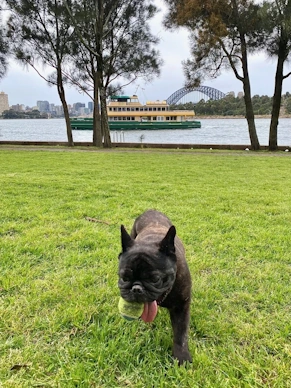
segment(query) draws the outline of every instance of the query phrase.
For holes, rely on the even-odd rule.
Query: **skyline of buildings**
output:
[[[0,115],[6,110],[13,110],[17,112],[26,112],[30,111],[37,110],[41,113],[46,113],[50,117],[64,117],[63,106],[61,105],[57,105],[46,100],[38,100],[35,106],[32,107],[26,106],[23,104],[18,104],[9,106],[8,94],[2,91],[0,94]],[[92,100],[87,103],[87,108],[85,103],[77,102],[73,104],[68,104],[69,112],[71,116],[87,116],[92,114],[94,105]],[[242,98],[244,94],[240,91],[237,95],[238,98]],[[231,95],[235,97],[234,91],[227,93],[227,95]]]
[[[63,116],[63,109],[62,105],[57,105],[48,101],[44,100],[38,100],[35,106],[32,107],[26,106],[23,104],[18,104],[9,106],[8,94],[2,91],[0,94],[0,115],[6,110],[13,110],[19,112],[23,112],[28,111],[37,110],[41,113],[46,113],[52,117],[59,117]],[[69,112],[71,116],[78,115],[90,115],[93,111],[93,102],[89,101],[87,104],[87,108],[85,103],[77,102],[73,104],[68,104]]]

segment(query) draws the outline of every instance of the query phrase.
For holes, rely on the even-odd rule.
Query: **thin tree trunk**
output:
[[[101,122],[103,138],[104,146],[106,148],[110,148],[112,147],[109,128],[107,111],[106,92],[105,87],[101,84],[100,90],[100,94],[101,112]]]
[[[250,135],[251,148],[254,150],[260,150],[260,145],[256,130],[252,101],[251,96],[251,91],[249,75],[248,68],[248,64],[246,44],[244,35],[241,34],[242,54],[243,81],[244,95],[246,111],[246,118],[248,123],[249,137]]]
[[[249,79],[248,80],[244,80],[243,85],[244,91],[244,95],[246,111],[246,118],[248,125],[249,135],[251,144],[251,148],[254,150],[260,150],[260,145],[257,134],[256,129],[254,115],[252,102],[250,90]]]
[[[69,112],[68,107],[65,96],[65,91],[64,91],[62,75],[61,69],[62,68],[58,67],[57,72],[57,88],[60,99],[63,107],[66,125],[67,133],[68,145],[70,146],[74,146],[72,131],[71,124],[69,116]]]
[[[97,71],[94,76],[94,99],[93,120],[93,145],[97,147],[102,147],[102,136],[101,121],[100,117],[99,100],[99,83],[100,83],[99,79],[100,77],[98,71]]]
[[[103,140],[103,146],[106,148],[111,148],[112,144],[111,143],[110,133],[109,128],[107,111],[106,94],[106,88],[104,87],[103,76],[104,67],[103,64],[103,59],[101,50],[100,49],[100,54],[97,60],[98,64],[98,68],[100,76],[99,79],[99,91],[100,95],[101,117],[101,124]]]
[[[272,108],[271,119],[269,134],[269,151],[276,151],[278,148],[277,140],[278,132],[278,127],[280,111],[282,95],[282,86],[284,77],[283,74],[283,70],[285,59],[285,48],[281,47],[279,51],[275,80],[275,87],[274,91]]]

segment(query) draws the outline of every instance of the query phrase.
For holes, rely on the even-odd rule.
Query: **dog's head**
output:
[[[157,301],[170,291],[175,281],[177,264],[174,241],[176,233],[174,225],[170,227],[164,238],[157,242],[136,241],[130,237],[123,225],[121,227],[121,235],[122,251],[119,256],[119,280],[118,284],[122,298],[129,302],[137,302],[141,303]]]

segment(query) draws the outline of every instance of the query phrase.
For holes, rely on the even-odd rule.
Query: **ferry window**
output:
[[[114,108],[113,107],[113,111],[116,111],[118,109]]]
[[[156,121],[157,119],[157,117],[153,117],[153,121]]]
[[[166,120],[166,121],[170,121],[168,120],[170,119],[167,115]]]
[[[134,110],[139,111],[139,108],[138,107]]]
[[[161,111],[161,108],[159,106],[157,110],[160,111]]]
[[[141,111],[145,110],[141,107],[140,110]]]
[[[131,117],[131,120],[134,121],[136,119],[133,117]]]
[[[128,106],[127,111],[130,111],[130,108]]]
[[[126,108],[122,108],[122,111],[126,111]]]
[[[135,109],[136,108],[131,108],[131,111],[134,111]]]
[[[165,108],[162,108],[162,111],[165,111]]]
[[[118,108],[118,111],[121,111],[122,109],[123,108]]]
[[[152,108],[150,106],[149,111],[152,111]]]
[[[153,110],[154,111],[158,110],[154,107]]]
[[[112,111],[112,108],[109,108],[109,111]]]
[[[126,119],[126,117],[123,117],[124,122]]]
[[[144,111],[148,111],[148,108],[144,108]]]

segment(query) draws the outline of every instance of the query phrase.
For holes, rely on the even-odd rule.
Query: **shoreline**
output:
[[[93,146],[92,142],[75,142],[73,147],[68,146],[67,142],[39,141],[0,141],[0,150],[10,146],[24,147],[47,147],[51,148],[54,147],[60,151],[60,147],[72,150],[77,149],[74,147],[81,147],[86,150],[113,150],[118,148],[133,149],[148,149],[191,150],[203,149],[206,150],[222,150],[245,151],[252,151],[250,144],[241,145],[233,144],[189,144],[155,143],[120,143],[112,142],[112,148],[100,148]],[[291,146],[282,146],[281,144],[275,152],[282,151],[291,151]],[[265,145],[260,145],[260,151],[268,151],[269,146]]]
[[[208,116],[201,116],[195,115],[195,119],[217,119],[246,119],[246,117],[242,115],[232,116],[222,116],[218,115]],[[271,119],[271,115],[255,115],[255,119]],[[291,115],[284,114],[284,115],[279,116],[279,120],[282,118],[291,118]]]
[[[242,115],[231,116],[215,115],[195,115],[195,120],[212,119],[246,119],[246,117]],[[1,117],[0,118],[1,121],[20,120],[52,120],[61,119],[65,120],[65,118],[64,117],[60,117],[40,118],[7,118],[5,119]],[[255,115],[255,119],[271,119],[271,115]],[[279,116],[279,119],[284,118],[291,118],[291,114],[283,114]],[[73,118],[92,118],[92,116],[77,116]]]

